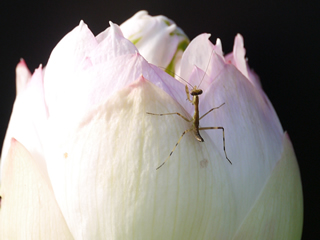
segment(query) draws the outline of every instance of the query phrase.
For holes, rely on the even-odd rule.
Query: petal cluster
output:
[[[110,21],[110,27],[95,37],[83,21],[62,39],[52,52],[45,70],[41,66],[31,75],[23,60],[17,65],[17,95],[3,147],[1,161],[1,189],[0,233],[4,239],[25,236],[34,239],[50,236],[68,239],[286,239],[300,239],[302,222],[302,191],[299,170],[288,134],[284,133],[275,111],[262,89],[257,75],[251,71],[245,59],[245,52],[242,35],[236,35],[233,52],[224,57],[220,39],[213,45],[208,39],[210,35],[202,34],[194,39],[182,55],[182,46],[188,41],[183,32],[170,20],[162,16],[152,18],[144,11],[138,13],[119,27]],[[155,170],[169,155],[182,133],[192,125],[176,114],[161,116],[146,114],[178,113],[192,120],[194,106],[186,99],[185,84],[203,89],[199,105],[200,116],[223,103],[220,108],[213,111],[200,120],[200,127],[223,127],[225,132],[225,148],[232,165],[225,158],[222,129],[210,129],[200,132],[204,139],[203,143],[198,142],[191,133],[185,134],[164,166]],[[181,77],[173,78],[155,65],[162,66]],[[25,222],[26,216],[33,216],[34,222]],[[18,196],[25,196],[26,201],[20,201]],[[14,227],[22,225],[20,230]]]

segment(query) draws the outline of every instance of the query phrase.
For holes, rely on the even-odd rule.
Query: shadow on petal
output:
[[[285,134],[283,141],[284,148],[281,159],[278,162],[270,176],[270,177],[255,203],[235,235],[233,240],[247,239],[301,239],[303,220],[303,205],[302,188],[299,170],[295,155],[291,143],[287,134]]]

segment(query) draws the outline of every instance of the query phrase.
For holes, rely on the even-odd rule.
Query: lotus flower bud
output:
[[[177,53],[186,38],[182,31],[164,17],[150,17],[144,12],[140,12],[119,27],[110,21],[110,27],[95,37],[83,21],[60,41],[52,52],[45,69],[40,66],[31,76],[23,59],[17,66],[17,94],[2,151],[1,162],[1,184],[0,239],[11,239],[193,239],[297,239],[301,237],[303,209],[301,180],[293,148],[288,135],[283,130],[271,103],[263,91],[258,78],[250,69],[245,59],[245,52],[242,35],[236,36],[233,52],[224,57],[220,39],[214,45],[208,40],[209,34],[201,34],[192,41],[177,64]],[[198,142],[191,133],[181,134],[193,128],[193,124],[180,117],[177,113],[192,121],[197,120],[193,111],[198,111],[200,117],[209,111],[200,121],[200,133],[205,142]],[[191,89],[195,87],[202,90],[198,104],[187,101],[185,84]],[[181,78],[175,79],[153,64],[172,68]],[[151,115],[146,112],[157,114],[174,113],[171,115]],[[167,164],[156,170],[165,159]],[[227,161],[224,148],[232,164]]]

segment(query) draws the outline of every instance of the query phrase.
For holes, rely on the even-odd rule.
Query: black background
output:
[[[319,143],[320,79],[319,68],[320,62],[319,58],[320,6],[319,1],[299,1],[295,0],[261,1],[248,0],[238,1],[201,1],[153,0],[127,1],[122,0],[112,1],[92,1],[59,0],[55,1],[5,1],[0,3],[1,38],[0,43],[0,139],[3,140],[10,115],[15,96],[15,68],[20,58],[24,58],[31,72],[41,63],[45,65],[52,49],[64,35],[74,28],[83,19],[95,35],[107,28],[109,19],[115,23],[120,24],[139,10],[146,9],[152,15],[164,15],[174,20],[185,32],[191,39],[203,32],[208,32],[212,34],[211,39],[214,43],[217,36],[221,39],[224,52],[231,53],[235,34],[240,33],[244,36],[245,46],[250,65],[260,77],[265,91],[274,105],[284,129],[288,131],[295,149],[301,171],[304,196],[304,222],[303,239],[316,239],[320,232],[319,189]]]

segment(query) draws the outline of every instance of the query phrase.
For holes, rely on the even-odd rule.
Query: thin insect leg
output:
[[[187,100],[192,103],[193,103],[193,102],[190,97],[189,89],[187,85],[185,85],[185,89],[187,97]]]
[[[228,157],[227,158],[227,154],[225,148],[225,137],[224,128],[222,127],[202,127],[204,128],[199,128],[199,130],[207,130],[218,129],[222,129],[223,133],[223,146],[226,159],[228,160],[231,165],[232,163]]]
[[[175,145],[173,149],[170,153],[166,160],[158,167],[155,169],[157,170],[161,167],[163,166],[173,153],[176,147],[177,147],[181,140],[184,135],[192,130],[193,129],[189,129],[184,131]]]
[[[178,112],[172,113],[157,114],[155,113],[146,112],[147,114],[159,116],[170,115],[175,115],[176,114],[185,120],[185,121],[190,122],[194,119],[190,119],[190,120],[185,117],[179,113]]]
[[[203,118],[212,111],[219,108],[225,104],[225,103],[221,104],[220,106],[210,109],[209,111],[199,118],[200,121],[202,118]]]

